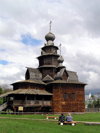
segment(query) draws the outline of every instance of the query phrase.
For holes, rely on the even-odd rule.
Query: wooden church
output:
[[[84,112],[85,110],[85,95],[84,88],[86,84],[82,82],[81,83],[78,79],[77,73],[72,71],[67,70],[65,66],[63,66],[63,62],[64,60],[62,56],[57,53],[57,52],[59,48],[58,47],[54,45],[55,36],[51,31],[45,36],[46,42],[46,43],[41,49],[41,55],[37,57],[37,58],[39,62],[39,66],[36,68],[27,68],[25,75],[25,80],[23,81],[13,83],[13,91],[7,94],[6,94],[2,96],[7,98],[5,99],[10,99],[10,97],[14,97],[12,102],[6,100],[7,102],[7,106],[12,106],[15,111],[19,111],[19,107],[22,107],[24,112],[73,112]]]

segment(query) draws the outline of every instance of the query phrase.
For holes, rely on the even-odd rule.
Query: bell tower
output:
[[[58,66],[58,62],[57,60],[60,55],[58,54],[57,53],[58,47],[54,45],[55,36],[51,31],[51,23],[50,25],[50,29],[49,33],[45,35],[46,42],[47,43],[43,45],[45,46],[41,48],[41,55],[38,57],[37,57],[39,61],[39,65],[38,69],[41,71],[42,75],[42,80],[45,82],[50,82],[54,80],[54,76],[56,71],[56,67]]]

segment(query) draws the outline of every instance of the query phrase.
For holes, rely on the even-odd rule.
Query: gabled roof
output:
[[[71,71],[67,71],[68,75],[68,79],[66,80],[71,81],[78,81],[78,77],[76,72]]]
[[[66,70],[66,68],[62,68],[59,72],[57,72],[56,76],[55,74],[55,79],[62,79],[64,71],[66,71],[66,72],[68,76],[67,82],[68,81],[78,81],[78,77],[76,72]]]
[[[41,80],[42,79],[42,75],[40,71],[38,69],[32,68],[27,68],[26,74],[25,75],[26,79],[28,79]]]
[[[54,78],[57,79],[62,79],[63,74],[66,69],[64,68],[62,68],[55,76]]]
[[[50,75],[46,75],[42,80],[43,81],[53,81],[54,80]]]

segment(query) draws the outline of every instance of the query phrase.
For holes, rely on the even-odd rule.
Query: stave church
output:
[[[25,79],[26,80],[13,83],[12,82],[13,90],[13,91],[7,93],[2,95],[0,95],[0,98],[4,98],[4,103],[6,108],[12,108],[15,112],[20,111],[21,108],[24,112],[85,112],[85,85],[87,84],[79,81],[77,73],[73,71],[67,70],[65,66],[63,64],[64,60],[61,54],[58,54],[59,47],[54,44],[55,36],[51,31],[51,28],[49,32],[49,33],[45,35],[45,38],[46,42],[42,48],[41,49],[41,54],[37,58],[39,62],[39,64],[37,68],[33,68],[27,67],[27,69],[25,75]],[[13,100],[10,99],[12,98]]]

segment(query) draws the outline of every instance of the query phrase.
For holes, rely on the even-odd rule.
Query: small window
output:
[[[68,99],[67,98],[67,93],[64,93],[64,100]]]
[[[72,98],[74,101],[75,97],[75,93],[72,93]]]
[[[49,75],[50,73],[50,71],[48,70],[46,70],[46,74]]]

